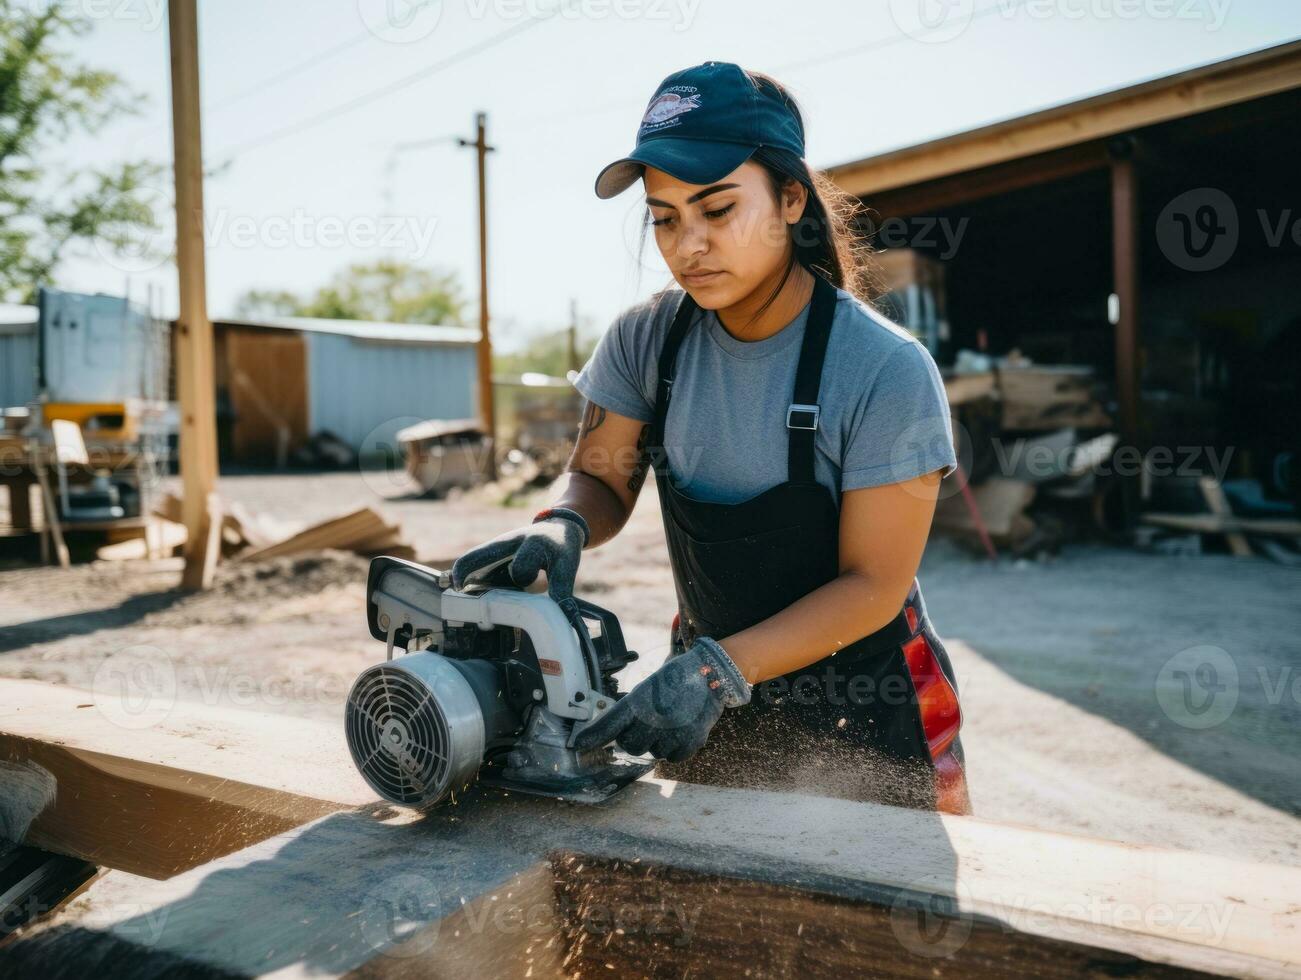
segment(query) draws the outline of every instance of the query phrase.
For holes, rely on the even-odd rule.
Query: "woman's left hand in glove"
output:
[[[684,653],[673,657],[575,737],[574,747],[583,751],[615,742],[630,754],[639,755],[649,751],[654,757],[679,763],[697,753],[725,708],[749,703],[752,688],[725,650],[712,638],[701,637]]]

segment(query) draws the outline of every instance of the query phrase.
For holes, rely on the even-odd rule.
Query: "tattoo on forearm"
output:
[[[589,433],[602,425],[606,419],[606,409],[588,401],[580,430],[581,434]]]
[[[630,477],[627,484],[629,490],[635,493],[639,491],[646,477],[650,457],[646,447],[650,426],[645,424],[640,430],[637,442],[638,460]]]

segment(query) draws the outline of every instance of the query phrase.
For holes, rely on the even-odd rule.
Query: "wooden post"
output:
[[[1110,142],[1113,252],[1113,290],[1119,307],[1114,320],[1115,360],[1115,378],[1121,439],[1119,445],[1138,447],[1141,452],[1139,425],[1139,377],[1138,354],[1140,288],[1139,277],[1140,217],[1139,182],[1134,139],[1126,136]],[[1122,478],[1124,513],[1126,522],[1132,519],[1137,504],[1135,479]]]
[[[567,369],[577,371],[582,366],[579,364],[577,334],[578,324],[578,314],[577,303],[576,299],[571,299],[570,322],[567,333],[568,350],[567,355]]]
[[[196,0],[169,0],[176,220],[176,258],[178,273],[179,307],[175,351],[180,420],[179,452],[182,483],[182,517],[188,533],[182,587],[192,589],[207,588],[211,583],[215,561],[207,554],[211,538],[205,531],[214,519],[208,511],[217,476],[212,327],[207,315],[203,221],[203,167],[201,133]]]
[[[476,140],[458,139],[459,146],[473,146],[477,152],[479,237],[480,306],[479,313],[481,339],[478,346],[479,413],[486,433],[491,440],[492,451],[487,461],[488,479],[496,479],[496,431],[492,381],[492,351],[489,327],[487,260],[486,155],[494,149],[486,144],[486,114],[480,111],[476,116]]]

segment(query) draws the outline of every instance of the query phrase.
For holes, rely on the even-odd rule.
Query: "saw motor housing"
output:
[[[454,591],[448,573],[388,556],[372,559],[367,584],[367,617],[371,636],[386,643],[388,659],[364,671],[353,685],[345,711],[345,731],[354,761],[370,785],[390,802],[419,807],[431,806],[477,780],[510,789],[589,802],[604,799],[652,767],[605,747],[580,753],[571,747],[574,735],[617,701],[616,673],[638,656],[626,648],[617,616],[577,597],[559,603],[546,594],[476,583]]]

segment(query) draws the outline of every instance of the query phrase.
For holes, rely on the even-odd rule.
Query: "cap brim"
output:
[[[606,166],[596,178],[595,191],[598,198],[608,199],[624,191],[643,175],[646,166],[651,166],[687,183],[703,185],[721,180],[748,160],[756,150],[758,146],[735,143],[665,137],[645,142],[631,154]]]

